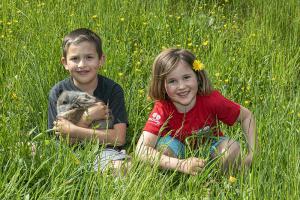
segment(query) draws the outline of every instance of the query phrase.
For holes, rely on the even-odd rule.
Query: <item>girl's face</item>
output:
[[[173,70],[166,76],[165,83],[165,89],[168,96],[171,100],[177,109],[180,113],[184,113],[187,112],[193,108],[196,102],[196,97],[198,90],[198,83],[196,75],[189,65],[189,64],[184,61],[180,61],[174,70]]]
[[[97,72],[99,68],[103,63],[103,58],[99,58],[95,45],[92,43],[87,41],[83,41],[78,44],[71,44],[68,49],[66,58],[62,58],[62,62],[66,70],[68,70],[73,78],[74,82],[74,83],[77,87],[81,88],[88,85],[97,83]]]

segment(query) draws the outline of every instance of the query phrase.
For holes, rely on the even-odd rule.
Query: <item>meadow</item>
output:
[[[0,164],[0,199],[244,199],[298,199],[300,195],[300,66],[300,2],[296,0],[247,0],[189,0],[161,0],[146,1],[136,0],[84,1],[70,0],[60,1],[2,0],[0,4]],[[226,175],[219,172],[218,167],[208,167],[198,176],[190,176],[171,171],[162,171],[157,167],[136,161],[133,153],[136,143],[151,110],[153,103],[147,96],[148,87],[152,64],[155,57],[161,50],[170,47],[188,48],[203,62],[215,88],[221,91],[223,95],[250,109],[255,114],[259,144],[259,149],[250,170]],[[98,33],[103,40],[103,47],[107,60],[100,73],[118,82],[124,88],[129,121],[126,150],[133,156],[133,166],[131,172],[124,178],[117,179],[110,175],[92,171],[89,164],[99,149],[95,141],[87,142],[86,147],[74,156],[73,149],[64,143],[58,144],[52,135],[47,132],[47,114],[48,92],[55,83],[67,77],[68,73],[60,63],[62,38],[67,32],[80,27],[87,27]],[[238,140],[245,149],[243,134],[238,126],[222,128],[227,135]],[[31,143],[36,144],[36,155],[31,154]],[[236,177],[234,182],[228,177]]]

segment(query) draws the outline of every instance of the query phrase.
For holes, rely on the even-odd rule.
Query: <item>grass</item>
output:
[[[297,199],[300,195],[299,159],[300,133],[300,49],[300,5],[298,0],[276,1],[243,0],[205,1],[140,1],[136,0],[83,2],[79,1],[14,1],[2,0],[0,6],[0,121],[0,199],[7,199]],[[79,27],[88,27],[100,34],[103,40],[107,61],[101,73],[120,83],[124,89],[130,123],[127,140],[127,150],[132,153],[152,106],[152,102],[147,99],[147,91],[152,64],[156,55],[165,47],[180,47],[190,49],[204,62],[214,86],[226,96],[252,110],[256,117],[260,148],[250,171],[231,175],[237,177],[237,182],[229,183],[228,176],[220,174],[217,167],[207,169],[200,175],[193,177],[170,171],[162,171],[143,163],[134,162],[132,172],[124,179],[114,179],[110,174],[102,175],[91,170],[90,162],[95,156],[97,145],[90,142],[85,150],[77,151],[76,158],[72,149],[63,144],[58,145],[53,138],[46,133],[47,125],[47,98],[50,88],[58,81],[68,76],[60,62],[61,52],[60,47],[63,36],[71,30]],[[228,135],[239,140],[245,146],[241,129],[237,126],[223,129]],[[28,141],[37,143],[37,153],[33,158]]]

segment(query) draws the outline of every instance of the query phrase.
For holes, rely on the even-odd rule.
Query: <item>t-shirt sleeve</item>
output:
[[[230,126],[234,124],[236,121],[240,113],[240,105],[224,97],[220,92],[216,91],[215,90],[212,94],[213,109],[216,115],[217,119]]]
[[[165,126],[168,119],[168,113],[166,110],[167,105],[166,107],[162,102],[156,101],[153,109],[149,116],[148,120],[147,121],[143,130],[154,134],[157,135],[161,132],[164,127]]]
[[[110,98],[108,104],[109,102],[109,107],[112,111],[112,113],[114,117],[114,123],[112,124],[122,123],[126,123],[128,127],[128,116],[126,110],[124,95],[123,89],[119,85],[115,85],[115,87],[114,87]]]

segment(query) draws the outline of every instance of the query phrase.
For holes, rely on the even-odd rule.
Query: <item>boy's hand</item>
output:
[[[85,111],[82,117],[81,122],[87,124],[89,126],[92,122],[98,120],[105,119],[107,118],[109,114],[109,110],[108,107],[103,103],[105,102],[97,102],[94,106],[90,107],[86,112]]]
[[[66,135],[70,134],[73,129],[75,125],[69,121],[63,118],[58,118],[55,122],[54,120],[53,126],[54,124],[53,129],[55,130],[55,134],[58,135],[66,136]]]
[[[193,157],[189,158],[183,160],[180,160],[179,166],[178,170],[184,173],[193,175],[197,175],[198,173],[198,172],[202,171],[205,165],[205,160],[199,158]]]

